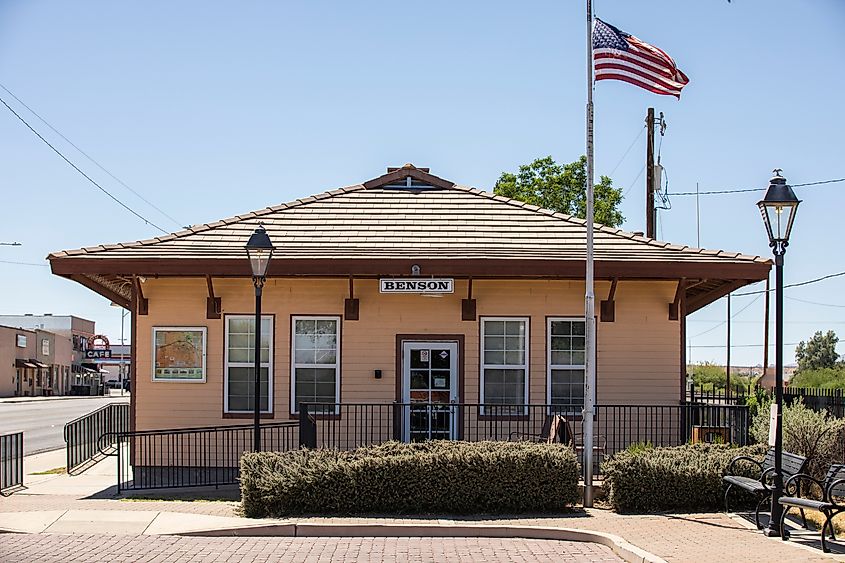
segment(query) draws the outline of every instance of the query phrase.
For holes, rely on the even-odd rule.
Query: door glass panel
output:
[[[431,365],[432,369],[450,369],[450,351],[445,349],[432,349],[430,354],[431,360]]]
[[[429,402],[429,391],[425,391],[411,391],[410,396],[411,402]]]
[[[407,415],[408,427],[408,437],[412,441],[453,438],[454,423],[451,403],[454,398],[452,387],[455,381],[452,369],[456,359],[452,357],[455,353],[454,347],[433,346],[424,348],[415,346],[408,351],[409,365],[406,369],[405,374],[410,401],[413,405],[408,407]]]
[[[412,369],[425,368],[429,368],[430,354],[430,350],[426,349],[412,349],[410,352],[410,366]]]
[[[410,379],[410,389],[415,390],[425,390],[429,389],[429,374],[428,370],[411,370]]]
[[[450,390],[450,375],[451,375],[449,370],[431,370],[431,388],[438,390]]]

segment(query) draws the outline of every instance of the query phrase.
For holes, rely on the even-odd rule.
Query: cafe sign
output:
[[[89,349],[85,351],[85,355],[86,359],[107,359],[112,358],[112,353],[111,349]]]
[[[454,278],[382,278],[380,281],[380,293],[454,293]]]

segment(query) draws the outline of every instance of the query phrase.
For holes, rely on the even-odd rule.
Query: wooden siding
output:
[[[133,389],[137,430],[229,424],[240,422],[223,416],[224,319],[206,319],[207,287],[204,279],[148,279],[142,286],[149,303],[149,315],[137,316],[137,350]],[[377,280],[355,280],[355,295],[360,301],[360,320],[341,323],[341,402],[392,402],[396,396],[396,334],[459,334],[464,336],[464,375],[462,403],[479,401],[479,321],[461,321],[461,299],[466,297],[467,281],[455,280],[455,293],[436,298],[413,295],[379,295]],[[674,297],[677,283],[658,281],[620,281],[616,294],[616,322],[598,324],[598,401],[603,404],[677,404],[680,394],[680,321],[668,321],[668,305]],[[530,316],[529,395],[531,403],[546,403],[546,317],[583,315],[584,282],[543,280],[529,281],[474,280],[473,289],[479,319],[485,316]],[[344,298],[348,297],[348,279],[269,279],[264,290],[263,313],[275,315],[273,415],[276,421],[290,419],[290,336],[292,315],[343,315]],[[152,328],[156,326],[207,326],[207,379],[205,383],[152,382]],[[215,294],[222,299],[223,314],[251,314],[255,300],[249,279],[213,279]],[[596,301],[606,296],[610,283],[597,282]],[[375,369],[382,370],[383,378],[374,379]]]

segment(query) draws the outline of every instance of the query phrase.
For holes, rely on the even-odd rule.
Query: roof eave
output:
[[[306,276],[363,276],[410,275],[412,265],[419,265],[424,275],[434,274],[461,277],[496,277],[500,278],[551,277],[574,279],[584,278],[585,260],[518,259],[500,258],[492,259],[464,258],[460,259],[442,258],[280,258],[271,262],[268,272],[270,277]],[[136,259],[109,259],[86,256],[51,257],[50,262],[53,273],[65,276],[82,274],[164,276],[193,276],[248,277],[252,274],[248,262],[244,259],[168,259],[158,258]],[[766,279],[771,266],[771,261],[754,260],[745,262],[727,261],[616,261],[598,260],[595,264],[597,278],[644,279],[706,279],[743,280],[750,283]]]

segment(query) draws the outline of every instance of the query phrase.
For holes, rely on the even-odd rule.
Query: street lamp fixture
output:
[[[250,237],[245,248],[251,265],[253,283],[255,288],[255,330],[254,353],[254,451],[261,451],[261,435],[260,422],[261,400],[261,380],[260,376],[261,354],[261,306],[262,292],[270,260],[273,254],[274,248],[264,227],[260,225]]]
[[[783,493],[782,455],[783,449],[782,409],[783,405],[783,266],[785,254],[798,206],[800,202],[784,178],[780,174],[781,170],[777,168],[765,195],[758,205],[763,218],[770,244],[775,257],[776,280],[775,385],[775,468],[773,488],[771,498],[771,516],[766,536],[786,536],[782,526],[783,506],[778,502]]]

